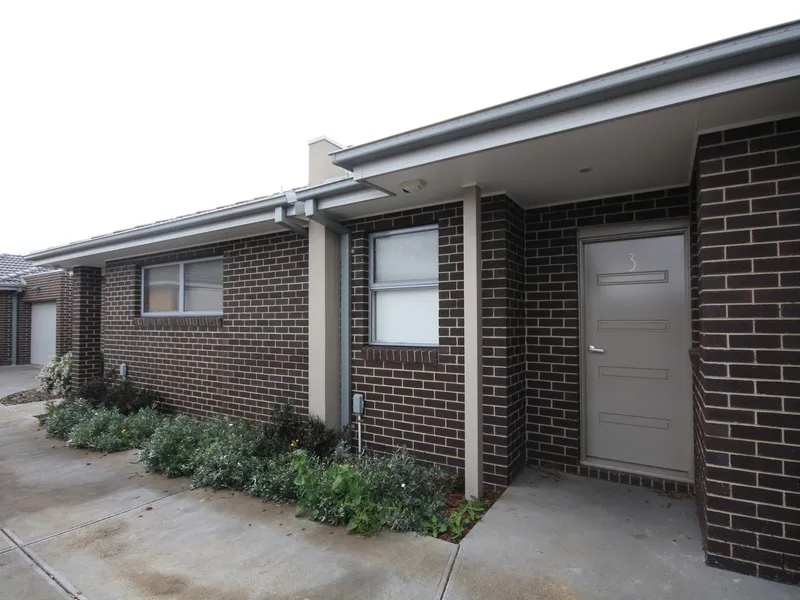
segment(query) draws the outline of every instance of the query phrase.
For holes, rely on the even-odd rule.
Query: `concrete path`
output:
[[[382,533],[372,539],[348,536],[343,528],[333,528],[294,517],[294,507],[261,502],[241,493],[189,490],[187,479],[168,479],[144,472],[133,451],[106,455],[68,448],[61,442],[46,438],[35,419],[2,406],[11,414],[0,426],[0,599],[38,600],[74,597],[86,600],[141,599],[303,600],[440,598],[458,546],[413,534]]]
[[[651,490],[573,476],[555,475],[529,470],[511,486],[462,543],[444,596],[446,600],[620,600],[624,599],[785,600],[800,598],[798,588],[711,568],[705,565],[694,501],[670,499]]]
[[[41,366],[23,365],[17,366],[8,366],[0,367],[0,398],[16,392],[32,389],[39,387],[39,383],[36,377],[41,370]]]

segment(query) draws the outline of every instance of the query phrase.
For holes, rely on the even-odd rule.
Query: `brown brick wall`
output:
[[[379,451],[389,451],[394,447],[403,446],[423,460],[463,470],[464,453],[463,270],[463,228],[462,206],[459,202],[352,221],[346,224],[351,230],[351,311],[351,391],[365,393],[364,440],[367,445]],[[412,362],[414,355],[406,350],[392,351],[385,361],[369,347],[368,312],[368,235],[373,232],[433,224],[439,224],[439,346],[435,361],[429,359],[430,351],[426,351],[426,361]]]
[[[546,462],[555,465],[570,465],[573,472],[600,473],[597,469],[579,469],[580,453],[580,439],[578,273],[578,254],[577,231],[578,227],[672,218],[688,217],[690,209],[689,191],[686,187],[530,210],[525,212],[527,312],[528,401],[527,406],[528,432],[528,459],[533,462]]]
[[[129,377],[137,383],[160,392],[173,409],[201,416],[223,414],[255,420],[265,420],[276,402],[290,402],[307,412],[308,400],[308,245],[306,238],[287,232],[239,240],[162,255],[109,263],[106,268],[103,289],[103,349],[106,369],[117,369],[120,363],[127,363]],[[211,256],[224,256],[223,317],[140,317],[141,266]]]
[[[32,312],[31,303],[23,301],[24,294],[20,296],[18,307],[18,335],[17,358],[17,364],[30,364],[31,325],[32,317]]]
[[[702,398],[707,453],[705,475],[708,563],[735,571],[800,584],[800,366],[800,168],[800,117],[705,135],[700,138],[697,150],[699,185],[700,321],[701,343],[697,385]]]
[[[525,464],[526,410],[526,378],[524,251],[524,212],[514,201],[504,196],[483,199],[481,206],[482,236],[483,399],[484,403],[484,467],[486,482],[495,485],[507,486],[513,477]]]
[[[11,365],[11,356],[12,338],[11,334],[12,326],[12,302],[13,292],[0,291],[0,366]]]
[[[102,272],[99,267],[74,267],[72,279],[73,290],[72,315],[72,332],[73,336],[72,345],[73,358],[72,367],[72,384],[76,387],[89,380],[101,374],[103,365],[101,347],[101,320]]]

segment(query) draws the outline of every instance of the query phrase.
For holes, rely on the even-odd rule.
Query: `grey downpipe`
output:
[[[341,424],[343,428],[348,426],[350,422],[350,342],[351,332],[350,309],[351,298],[350,277],[350,234],[341,234],[340,239],[340,354],[341,371],[340,375],[341,389]]]
[[[12,296],[12,304],[11,327],[12,331],[11,336],[11,366],[17,366],[18,344],[18,325],[19,291],[15,291]]]

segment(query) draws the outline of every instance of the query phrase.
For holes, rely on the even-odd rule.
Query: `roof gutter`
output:
[[[442,143],[602,102],[713,73],[732,67],[739,67],[800,52],[800,20],[787,24],[700,47],[532,96],[500,105],[373,142],[330,153],[333,164],[352,171],[360,164]]]
[[[323,198],[360,189],[363,185],[349,178],[299,190],[294,194],[288,193],[245,204],[236,205],[182,218],[98,237],[28,254],[25,258],[31,261],[41,261],[54,259],[66,253],[83,252],[95,250],[99,251],[112,244],[140,240],[159,235],[173,233],[261,213],[281,207],[290,207],[295,199],[303,201],[314,198]]]

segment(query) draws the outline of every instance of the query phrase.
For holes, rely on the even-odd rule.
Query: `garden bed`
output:
[[[17,405],[52,400],[59,398],[58,395],[49,393],[37,388],[37,389],[26,390],[17,392],[7,395],[0,399],[0,404],[5,405]]]
[[[421,462],[402,449],[392,454],[365,453],[359,456],[351,453],[348,441],[343,436],[325,428],[318,419],[300,416],[289,405],[279,405],[267,426],[232,420],[199,421],[186,415],[174,416],[160,412],[152,406],[153,397],[146,397],[147,402],[131,402],[129,397],[143,398],[130,388],[123,393],[112,384],[96,388],[104,391],[99,400],[70,399],[57,406],[51,404],[43,423],[49,435],[63,439],[71,446],[106,452],[140,448],[139,461],[152,471],[171,477],[186,476],[191,478],[193,486],[242,491],[265,500],[296,504],[298,514],[327,524],[346,526],[351,533],[368,535],[385,528],[401,531],[415,531],[454,542],[459,542],[485,511],[486,504],[475,500],[467,501],[455,487],[454,476],[440,469]]]
[[[38,376],[46,393],[67,396],[61,404],[49,403],[42,422],[49,436],[65,440],[71,446],[110,453],[138,447],[140,462],[152,471],[171,477],[190,476],[193,486],[242,491],[265,500],[297,504],[297,514],[332,525],[344,525],[351,533],[372,534],[384,528],[402,531],[415,531],[457,543],[485,513],[486,503],[473,498],[468,500],[457,489],[453,474],[419,461],[402,448],[391,454],[365,453],[354,455],[346,435],[329,430],[318,418],[298,415],[290,404],[278,404],[267,425],[227,419],[200,421],[186,415],[174,416],[158,411],[161,399],[156,393],[135,387],[131,381],[111,373],[73,389],[71,382],[71,354],[54,359]],[[497,498],[489,494],[489,503]]]

